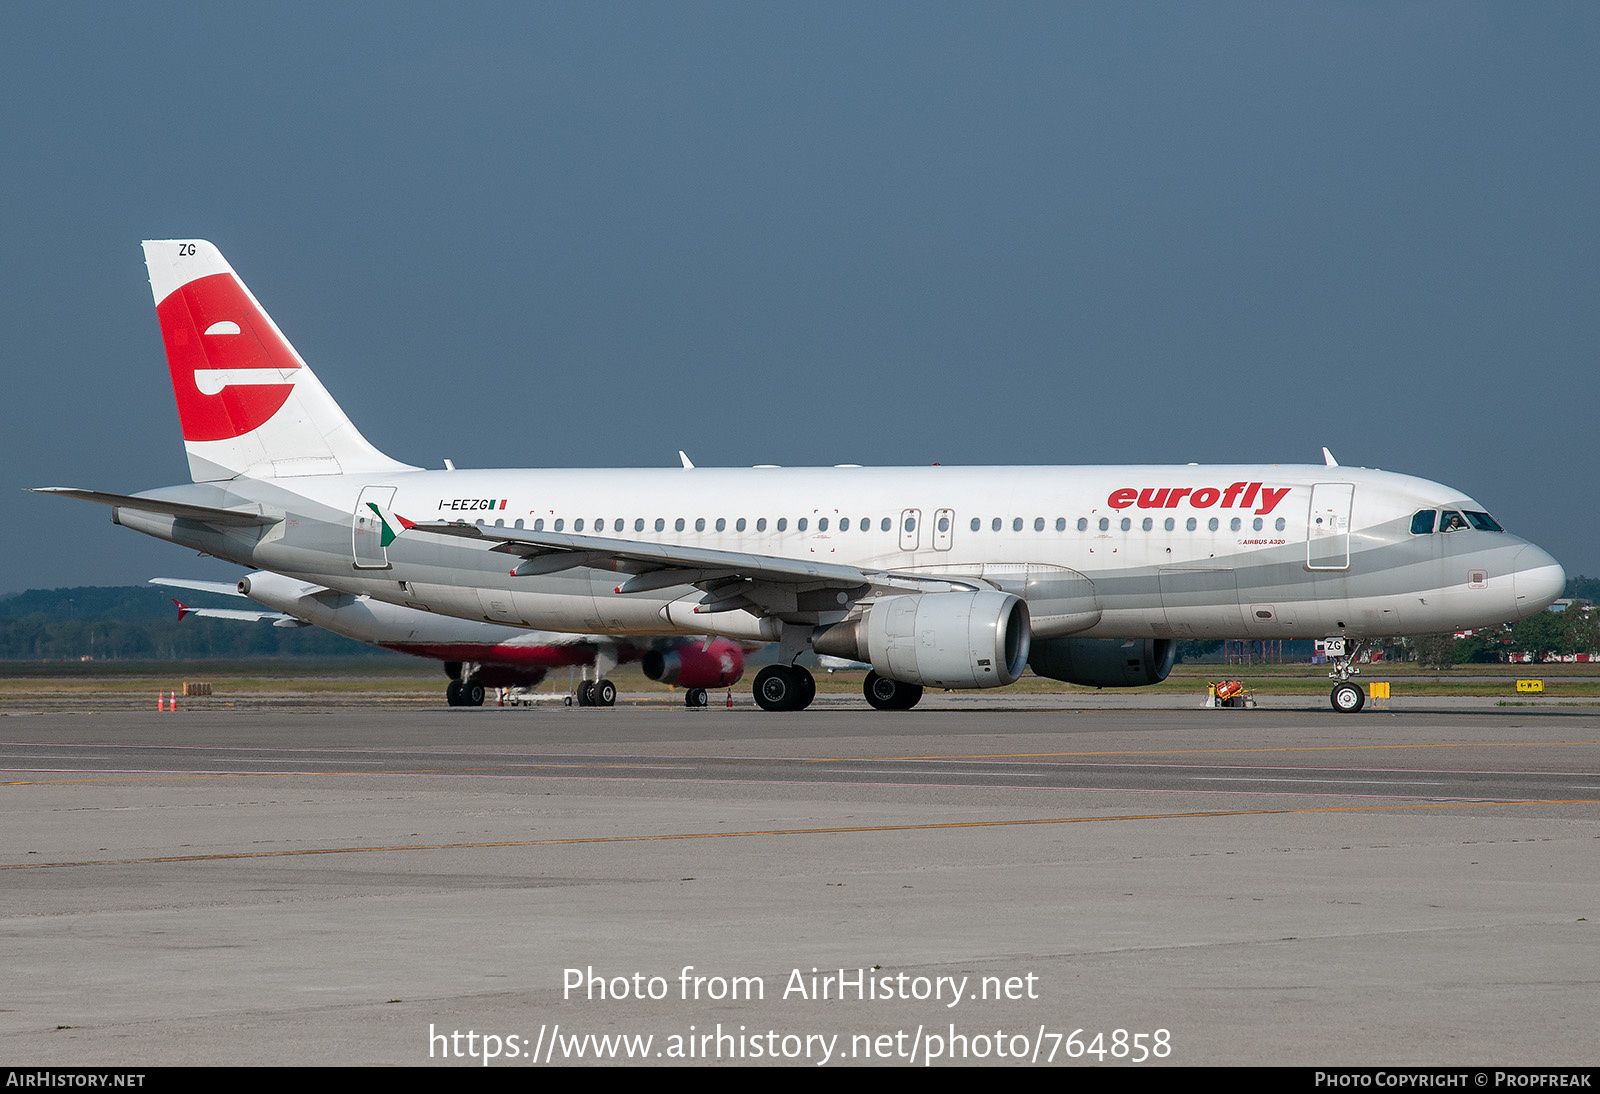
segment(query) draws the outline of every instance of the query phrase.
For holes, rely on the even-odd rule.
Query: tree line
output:
[[[190,605],[244,607],[251,602],[146,586],[121,586],[32,590],[0,599],[0,660],[176,660],[260,657],[348,657],[379,653],[373,648],[314,627],[283,628],[264,622],[209,619],[193,616],[179,622],[174,592]]]

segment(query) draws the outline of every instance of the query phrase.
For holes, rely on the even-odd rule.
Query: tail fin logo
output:
[[[172,291],[157,307],[184,438],[189,441],[214,441],[238,438],[261,427],[281,409],[293,391],[294,372],[301,367],[297,357],[232,273],[215,273],[189,282]]]

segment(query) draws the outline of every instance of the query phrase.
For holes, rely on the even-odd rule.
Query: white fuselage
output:
[[[1502,622],[1540,609],[1560,593],[1565,575],[1546,553],[1509,533],[1475,529],[1414,535],[1411,520],[1420,509],[1482,511],[1476,502],[1441,484],[1386,472],[1340,466],[1184,466],[1099,467],[551,470],[547,471],[410,471],[379,476],[312,476],[170,488],[153,494],[235,506],[249,501],[287,518],[264,533],[230,533],[122,508],[120,522],[254,566],[438,613],[549,630],[632,634],[715,633],[738,638],[777,638],[774,618],[826,625],[844,617],[846,608],[812,603],[789,611],[694,613],[704,594],[687,586],[618,594],[624,574],[581,566],[536,576],[512,577],[517,555],[417,528],[381,547],[375,521],[360,527],[367,501],[413,522],[452,521],[830,563],[929,577],[957,575],[1017,593],[1029,602],[1035,636],[1227,638],[1430,633]]]

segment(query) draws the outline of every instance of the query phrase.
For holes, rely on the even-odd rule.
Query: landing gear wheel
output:
[[[1330,699],[1334,710],[1340,713],[1357,713],[1363,708],[1366,697],[1365,693],[1361,687],[1355,683],[1346,681],[1338,684],[1333,688],[1330,694]]]
[[[796,702],[799,695],[798,682],[789,666],[773,665],[762,669],[754,681],[753,696],[756,702],[765,711],[786,711],[800,709]]]
[[[690,708],[704,708],[708,706],[708,695],[705,688],[692,688],[687,690],[684,697],[686,706]]]
[[[447,686],[446,695],[447,705],[453,707],[463,705],[461,696],[462,688],[462,682],[458,679],[452,679]]]
[[[795,680],[796,688],[796,704],[790,709],[803,710],[809,707],[815,698],[816,690],[816,680],[808,670],[798,665],[790,667]]]
[[[485,688],[475,677],[461,684],[460,701],[461,705],[477,707],[483,705],[485,698]]]
[[[870,671],[864,681],[863,690],[867,702],[874,708],[880,710],[909,710],[919,702],[923,693],[923,688],[919,685],[910,685],[879,676],[875,671]]]
[[[583,680],[579,683],[576,694],[578,706],[585,707],[594,705],[594,681]]]
[[[615,706],[617,691],[615,685],[608,679],[597,680],[592,686],[591,695],[592,705],[607,707]]]

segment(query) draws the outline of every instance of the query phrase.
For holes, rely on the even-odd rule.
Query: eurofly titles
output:
[[[1255,515],[1269,515],[1291,491],[1292,487],[1272,488],[1258,482],[1235,482],[1223,490],[1212,487],[1123,488],[1112,491],[1107,500],[1108,505],[1119,510],[1135,505],[1141,509],[1173,509],[1186,497],[1190,506],[1199,509],[1215,507],[1248,510],[1254,507]]]

